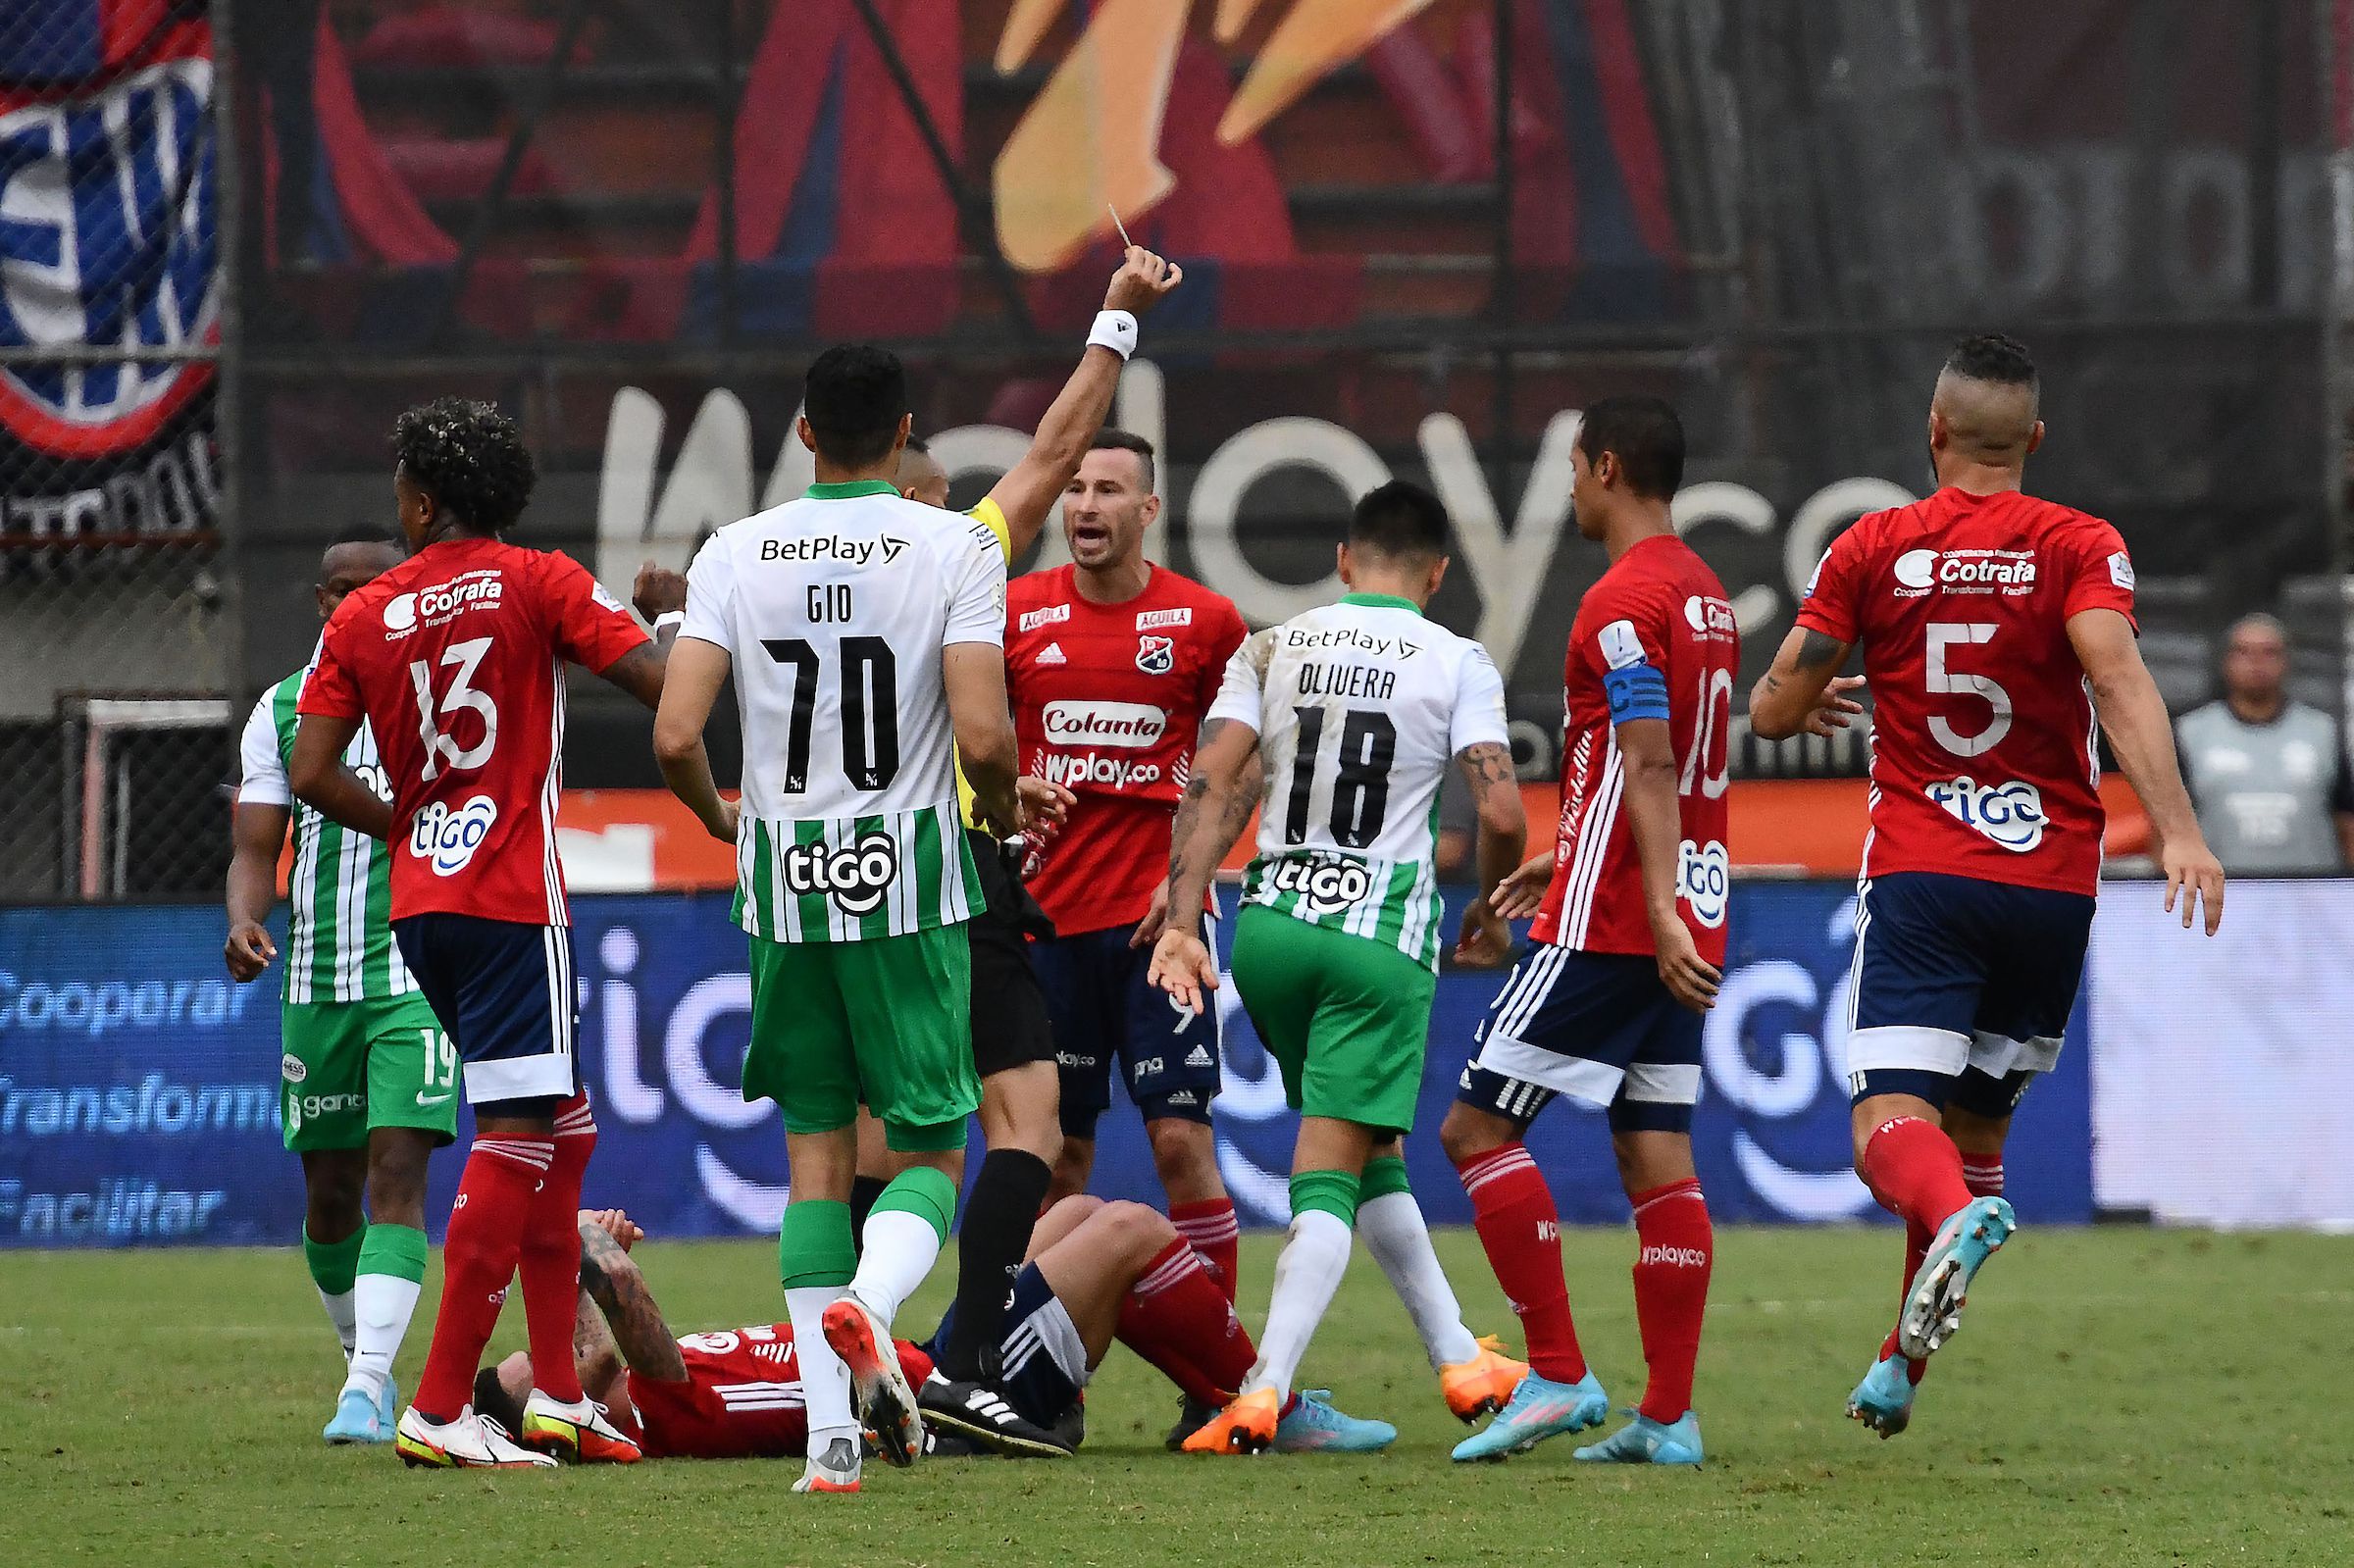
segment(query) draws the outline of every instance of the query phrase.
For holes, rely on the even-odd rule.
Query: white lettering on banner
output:
[[[218,979],[128,982],[121,980],[25,979],[14,972],[0,968],[0,1039],[15,1029],[28,1032],[50,1030],[97,1037],[119,1029],[207,1029],[240,1021],[251,997],[265,992]]]
[[[275,1133],[281,1124],[280,1086],[266,1081],[194,1085],[167,1079],[162,1073],[148,1073],[135,1085],[19,1086],[13,1077],[0,1074],[0,1137],[175,1137],[224,1133]],[[300,1074],[285,1081],[300,1082]]]
[[[205,1235],[230,1194],[224,1189],[177,1189],[135,1177],[101,1178],[90,1190],[29,1191],[22,1181],[0,1178],[0,1235],[11,1235],[32,1244],[102,1239],[113,1241],[188,1239]]]

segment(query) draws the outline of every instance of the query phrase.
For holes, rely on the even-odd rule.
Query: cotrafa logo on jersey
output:
[[[1145,748],[1158,742],[1167,728],[1167,715],[1163,709],[1146,703],[1067,701],[1047,703],[1042,716],[1047,738],[1055,744]]]
[[[1685,602],[1683,609],[1684,618],[1693,632],[1704,639],[1728,641],[1737,637],[1737,623],[1731,607],[1724,599],[1703,595],[1691,595]]]
[[[447,878],[466,868],[497,818],[497,805],[487,794],[477,794],[453,812],[444,801],[430,802],[413,820],[409,844],[412,854],[428,861],[435,874]]]
[[[1897,598],[1919,597],[1937,589],[1953,592],[2022,594],[2033,590],[2038,577],[2033,551],[1975,549],[1937,551],[1923,548],[1904,552],[1893,565]]]
[[[851,844],[835,848],[821,843],[796,844],[784,849],[781,856],[784,885],[794,894],[826,896],[846,915],[864,917],[881,907],[897,876],[900,858],[896,840],[887,833],[871,830],[861,834]]]
[[[2016,781],[2000,784],[1981,784],[1967,776],[1928,784],[1925,794],[1949,814],[2010,851],[2023,854],[2039,846],[2047,821],[2036,785]]]
[[[1277,861],[1268,874],[1267,885],[1275,891],[1296,893],[1310,914],[1330,913],[1360,903],[1373,888],[1373,873],[1363,862],[1338,857],[1296,857]]]
[[[503,600],[503,583],[498,568],[486,568],[465,573],[440,584],[397,595],[385,602],[382,617],[388,632],[396,635],[408,632],[421,624],[429,627],[441,625],[477,608],[496,608]]]

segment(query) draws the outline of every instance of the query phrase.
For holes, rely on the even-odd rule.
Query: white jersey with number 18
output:
[[[738,845],[737,918],[749,935],[790,942],[874,938],[962,922],[983,905],[957,822],[952,737],[941,661],[947,644],[1002,642],[1005,567],[998,543],[984,524],[905,500],[877,482],[812,485],[805,497],[729,526],[707,540],[691,567],[685,635],[730,652],[743,732],[742,814]]]
[[[1307,922],[1374,939],[1436,969],[1441,908],[1434,869],[1438,792],[1446,770],[1464,749],[1485,742],[1509,744],[1500,676],[1479,644],[1429,622],[1409,600],[1382,595],[1353,594],[1251,636],[1230,661],[1223,688],[1206,718],[1244,723],[1257,733],[1267,778],[1254,859],[1247,873],[1243,897]]]

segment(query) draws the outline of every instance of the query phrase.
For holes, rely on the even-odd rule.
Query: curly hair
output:
[[[489,402],[445,396],[405,411],[396,421],[393,443],[398,470],[469,531],[498,535],[511,528],[527,504],[537,479],[534,461],[513,422]]]

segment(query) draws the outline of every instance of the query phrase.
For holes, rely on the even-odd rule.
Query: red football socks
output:
[[[427,1362],[414,1397],[414,1406],[430,1419],[446,1422],[470,1402],[473,1382],[516,1268],[536,1188],[552,1161],[552,1140],[544,1137],[478,1137],[472,1147],[453,1205],[443,1248],[444,1283]],[[569,1373],[571,1360],[568,1321],[562,1360]]]
[[[1170,1217],[1180,1236],[1190,1242],[1207,1263],[1230,1303],[1234,1300],[1237,1289],[1239,1254],[1239,1222],[1230,1198],[1220,1198],[1170,1205]]]
[[[1873,1195],[1880,1205],[1906,1221],[1923,1226],[1932,1234],[1970,1201],[1971,1193],[1964,1179],[1961,1155],[1949,1137],[1935,1124],[1914,1117],[1895,1117],[1877,1127],[1866,1143],[1862,1171]]]
[[[1473,1206],[1475,1227],[1498,1280],[1522,1325],[1530,1367],[1540,1376],[1554,1382],[1575,1383],[1586,1377],[1587,1367],[1576,1337],[1562,1268],[1558,1210],[1547,1183],[1521,1142],[1515,1141],[1463,1160],[1457,1170]]]
[[[519,1258],[525,1310],[536,1387],[552,1398],[570,1403],[583,1397],[572,1349],[580,1266],[578,1215],[585,1172],[596,1142],[597,1130],[585,1092],[558,1108],[551,1163],[533,1200]]]
[[[1633,1271],[1633,1291],[1648,1374],[1647,1390],[1639,1407],[1641,1414],[1663,1424],[1672,1424],[1692,1408],[1692,1391],[1713,1260],[1713,1228],[1698,1179],[1686,1179],[1632,1195],[1640,1250]]]
[[[1210,1406],[1222,1406],[1235,1396],[1255,1358],[1255,1350],[1219,1283],[1209,1273],[1194,1244],[1181,1236],[1156,1254],[1122,1302],[1116,1330],[1117,1339],[1173,1381],[1192,1400]]]

